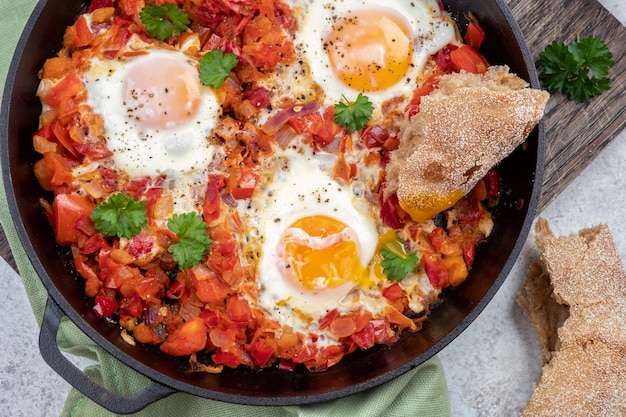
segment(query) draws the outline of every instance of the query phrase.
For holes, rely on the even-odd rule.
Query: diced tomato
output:
[[[261,338],[252,343],[248,348],[248,352],[250,353],[257,364],[262,367],[266,365],[269,360],[273,355],[275,351],[275,347],[267,343],[266,340]]]
[[[316,111],[293,117],[289,119],[287,123],[293,128],[296,133],[301,134],[307,133],[311,134],[315,142],[322,146],[324,146],[332,142],[339,131],[339,127],[335,124],[333,119],[334,111],[334,107],[328,107],[323,114]]]
[[[464,36],[464,43],[470,46],[478,51],[481,47],[482,43],[486,38],[486,34],[476,19],[471,15],[470,16],[471,21],[468,26],[466,32]]]
[[[80,48],[85,47],[89,45],[94,41],[95,37],[94,33],[92,32],[87,19],[84,15],[80,15],[75,23],[76,35],[76,39],[75,41],[76,47]]]
[[[379,201],[380,199],[380,216],[383,223],[395,229],[403,228],[404,222],[400,214],[400,213],[404,213],[399,204],[397,194],[394,193],[385,199],[381,191]]]
[[[285,33],[281,20],[277,19],[276,11],[271,8],[265,8],[258,13],[260,14],[253,18],[246,24],[242,33],[243,44],[242,48],[242,52],[253,60],[253,65],[265,70],[274,68],[280,63],[291,63],[295,58],[295,53],[293,45],[292,37]]]
[[[73,146],[81,155],[89,156],[91,160],[96,160],[108,158],[112,156],[113,152],[107,148],[106,144],[99,142],[95,142],[87,141],[83,143],[72,144]]]
[[[399,299],[403,297],[403,292],[398,282],[394,282],[394,283],[383,289],[382,295],[386,298],[393,301]]]
[[[318,326],[319,330],[322,330],[330,325],[339,315],[339,313],[337,309],[333,309],[318,321]]]
[[[485,73],[489,65],[488,63],[482,55],[469,45],[464,45],[450,52],[450,59],[456,71],[461,71],[463,70],[470,73],[479,74]]]
[[[289,107],[278,112],[272,116],[262,125],[261,129],[268,135],[274,135],[289,122],[292,118],[296,118],[311,113],[317,113],[320,107],[320,103],[318,101],[314,101],[305,104]]]
[[[356,330],[356,326],[355,322],[352,317],[338,317],[330,323],[329,327],[331,332],[338,338],[347,337],[353,334]]]
[[[433,55],[433,59],[437,65],[440,70],[444,73],[449,73],[454,70],[454,66],[451,59],[450,55],[452,51],[458,49],[458,46],[452,44],[448,44]]]
[[[141,233],[133,237],[129,242],[128,251],[131,256],[136,259],[146,255],[152,251],[154,243],[154,237],[146,234]]]
[[[144,0],[118,0],[118,6],[126,15],[131,16],[138,14],[141,10],[144,5]]]
[[[434,256],[430,256],[424,255],[422,258],[422,263],[424,267],[426,274],[429,280],[432,285],[439,288],[443,288],[449,286],[449,272],[447,268],[440,263],[440,258]]]
[[[240,363],[239,358],[235,354],[228,352],[224,352],[220,350],[216,352],[216,353],[212,355],[212,359],[214,363],[224,365],[231,367],[237,367]]]
[[[78,242],[79,239],[86,235],[75,227],[75,223],[83,216],[90,216],[96,205],[87,197],[71,194],[56,194],[52,205],[54,217],[54,227],[56,239],[59,244],[69,244]]]
[[[287,123],[292,127],[297,134],[301,134],[312,131],[314,127],[322,124],[323,122],[321,113],[317,112],[313,112],[290,118]]]
[[[294,356],[292,359],[294,363],[305,363],[313,360],[317,357],[319,350],[316,344],[305,344]]]
[[[462,198],[456,203],[454,207],[457,212],[459,223],[462,225],[474,225],[478,223],[483,217],[483,213],[481,209],[480,204],[476,199],[469,195]]]
[[[203,208],[203,216],[204,220],[208,225],[219,217],[221,205],[221,202],[219,190],[223,187],[225,183],[223,177],[219,177],[214,175],[209,175],[209,180],[207,184]]]
[[[173,356],[186,356],[201,350],[206,346],[207,340],[207,329],[203,321],[200,317],[194,317],[183,323],[174,333],[170,334],[164,342],[160,346],[161,351]]]
[[[62,123],[61,120],[57,120],[53,128],[53,131],[57,141],[68,151],[75,157],[79,156],[79,152],[77,150],[74,145],[76,143],[71,137],[67,128],[67,126]]]
[[[223,229],[219,229],[212,233],[213,244],[211,246],[207,261],[209,267],[213,270],[221,273],[233,270],[238,262],[238,244],[230,231]]]
[[[412,320],[397,309],[388,305],[384,307],[385,319],[389,322],[398,326],[399,329],[407,328],[412,330],[416,330],[416,324]]]
[[[361,349],[368,349],[372,347],[375,343],[374,325],[372,323],[368,323],[362,330],[353,334],[352,337],[353,342]]]
[[[118,305],[116,301],[108,297],[98,294],[95,298],[95,304],[92,310],[98,315],[104,317],[108,317],[115,313],[118,309]]]
[[[348,183],[354,174],[353,169],[353,164],[348,163],[343,153],[337,153],[337,161],[334,167],[333,172],[334,178],[342,180],[346,183]],[[354,166],[354,170],[356,170],[356,166]]]
[[[389,137],[389,132],[381,127],[377,125],[372,126],[368,125],[360,132],[360,138],[367,148],[370,149],[376,147],[382,147],[385,143]]]
[[[207,309],[203,309],[202,314],[202,318],[205,323],[205,324],[209,329],[213,328],[218,325],[219,321],[219,319],[218,315],[214,311]]]
[[[119,304],[120,310],[120,314],[126,314],[132,317],[141,317],[141,315],[143,308],[142,302],[141,298],[136,295],[130,297],[126,297],[121,300]]]
[[[98,233],[94,233],[81,244],[80,251],[83,254],[93,254],[104,248],[106,248],[108,245],[102,234]],[[85,224],[88,220],[91,224],[91,222],[86,216],[83,216]],[[77,223],[84,223],[80,219]],[[76,227],[80,230],[83,229],[79,226]]]
[[[161,340],[152,328],[151,328],[142,322],[137,325],[133,330],[133,335],[138,342],[142,343],[146,343],[148,344],[153,343],[157,343],[161,342]]]
[[[73,182],[73,177],[70,165],[67,159],[59,154],[51,152],[44,154],[43,158],[34,164],[34,172],[40,184],[45,190],[52,191],[64,186],[68,186]]]
[[[491,168],[487,173],[484,178],[486,186],[487,197],[493,198],[497,198],[500,192],[501,182],[501,178],[497,168]]]
[[[258,181],[259,176],[250,169],[242,169],[240,179],[236,187],[231,190],[231,194],[233,198],[237,199],[244,199],[251,198],[253,194]]]
[[[282,371],[288,371],[292,372],[296,369],[296,365],[293,361],[289,359],[281,358],[279,361],[278,365],[278,369]]]
[[[113,7],[114,5],[114,0],[91,0],[91,2],[88,11],[90,13],[98,9],[108,7]]]
[[[468,267],[472,265],[475,257],[475,242],[471,241],[468,241],[464,243],[463,248],[463,255],[465,262]]]
[[[76,270],[83,278],[87,279],[91,279],[96,278],[97,280],[97,275],[92,268],[91,268],[84,262],[85,256],[74,256],[74,262]]]
[[[414,91],[411,101],[405,108],[405,114],[410,118],[419,112],[419,106],[420,106],[422,97],[429,95],[433,91],[437,88],[439,81],[440,73],[436,72],[429,76],[423,84]]]
[[[201,264],[190,269],[193,283],[197,295],[200,300],[206,303],[211,303],[220,302],[226,299],[231,289],[229,285],[224,282],[215,272],[210,270],[205,264]]]
[[[250,91],[245,92],[243,97],[251,102],[254,107],[258,109],[266,108],[270,105],[272,96],[271,92],[265,88],[261,87],[257,87]]]
[[[438,253],[441,253],[441,249],[446,238],[446,234],[442,227],[437,227],[431,231],[430,236],[431,243],[435,249]]]
[[[311,133],[313,133],[315,141],[322,146],[327,145],[332,142],[340,131],[341,130],[338,125],[334,121],[334,117],[335,111],[333,106],[330,106],[325,109],[322,117],[323,123],[315,128]]]
[[[173,299],[178,299],[182,298],[186,291],[186,286],[183,282],[179,281],[174,281],[168,286],[167,291],[167,297]]]
[[[227,303],[227,311],[229,316],[234,322],[247,323],[250,319],[250,308],[248,303],[245,299],[237,297],[230,297]]]
[[[43,97],[42,101],[46,104],[53,107],[57,107],[61,102],[67,98],[72,98],[84,90],[84,85],[82,81],[75,71],[71,71],[60,81]]]
[[[156,272],[150,270],[145,272],[143,275],[139,274],[138,280],[135,284],[135,290],[137,294],[140,298],[144,300],[148,300],[152,298],[156,298],[162,289],[162,285]]]

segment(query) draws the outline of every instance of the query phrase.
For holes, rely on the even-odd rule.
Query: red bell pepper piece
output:
[[[117,311],[118,307],[118,303],[114,300],[103,295],[100,294],[95,296],[95,304],[92,310],[98,315],[104,317],[109,317]]]

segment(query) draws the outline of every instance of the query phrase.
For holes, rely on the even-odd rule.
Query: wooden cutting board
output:
[[[545,121],[547,130],[546,164],[544,176],[543,188],[540,200],[540,209],[544,207],[566,187],[580,172],[626,125],[626,28],[595,0],[553,0],[547,1],[525,0],[506,0],[520,26],[535,60],[546,45],[556,40],[571,42],[577,33],[584,37],[592,33],[606,40],[616,62],[610,73],[612,87],[610,91],[584,105],[576,104],[567,100],[561,95],[553,95],[548,104]],[[0,229],[0,255],[15,268],[15,264],[3,232]]]
[[[626,127],[626,28],[595,0],[552,0],[548,1],[526,0],[506,0],[520,26],[536,63],[541,50],[555,39],[568,43],[575,39],[577,33],[583,38],[591,34],[605,39],[616,63],[610,70],[611,90],[583,105],[568,101],[562,94],[555,94],[550,98],[546,111],[545,121],[547,133],[546,160],[543,186],[540,202],[540,210],[551,201],[598,155],[600,151]]]

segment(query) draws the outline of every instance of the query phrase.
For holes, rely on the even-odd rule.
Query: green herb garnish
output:
[[[98,204],[93,211],[90,217],[96,229],[104,235],[131,238],[147,227],[146,207],[147,203],[143,201],[136,202],[133,197],[125,193],[119,193],[110,196],[107,200]]]
[[[352,103],[347,100],[345,96],[341,96],[343,97],[342,101],[334,105],[335,112],[334,116],[334,120],[337,124],[346,128],[351,131],[360,131],[366,125],[369,120],[374,108],[368,97],[359,93],[356,100]]]
[[[404,248],[404,243],[401,239],[397,239],[385,244],[385,247],[381,248],[381,254],[383,258],[381,265],[385,274],[390,281],[401,281],[407,274],[414,272],[417,266],[418,260],[416,252],[406,252]]]
[[[167,4],[148,6],[143,7],[139,15],[142,23],[144,24],[149,35],[161,41],[168,39],[173,35],[178,35],[187,30],[190,23],[188,16],[177,5],[170,3],[165,3]]]
[[[561,92],[577,103],[583,103],[605,91],[610,90],[610,80],[608,76],[608,70],[615,63],[605,41],[592,35],[581,40],[578,34],[575,41],[566,46],[563,42],[555,41],[550,44],[540,53],[538,62],[541,69],[539,76],[547,90]]]
[[[200,60],[200,80],[202,84],[216,88],[218,88],[222,86],[225,80],[230,74],[233,69],[239,62],[237,56],[232,53],[225,53],[220,49],[214,49],[205,54]]]
[[[207,233],[206,229],[207,225],[199,214],[190,211],[190,213],[176,214],[169,219],[168,224],[168,228],[178,236],[178,242],[169,246],[168,252],[172,253],[174,259],[183,269],[187,269],[197,265],[202,261],[207,253],[212,242]]]

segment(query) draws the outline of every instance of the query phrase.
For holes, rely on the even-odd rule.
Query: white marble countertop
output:
[[[534,247],[534,234],[531,233],[520,257],[504,284],[487,307],[468,329],[440,352],[450,392],[453,417],[515,416],[526,403],[540,374],[541,358],[534,331],[515,301],[516,294],[528,269],[528,254]],[[0,317],[0,386],[0,416],[50,417],[60,415],[70,385],[49,368],[40,356],[37,339],[39,331],[31,310],[20,278],[12,272],[4,260],[0,258],[0,274],[2,281],[0,288]],[[548,219],[554,232],[558,235],[576,233],[579,229],[607,222],[617,242],[622,258],[626,260],[626,224],[623,220],[623,203],[626,199],[626,181],[622,178],[626,168],[626,131],[624,131],[539,215]],[[626,25],[626,2],[622,0],[598,0],[625,25]]]

